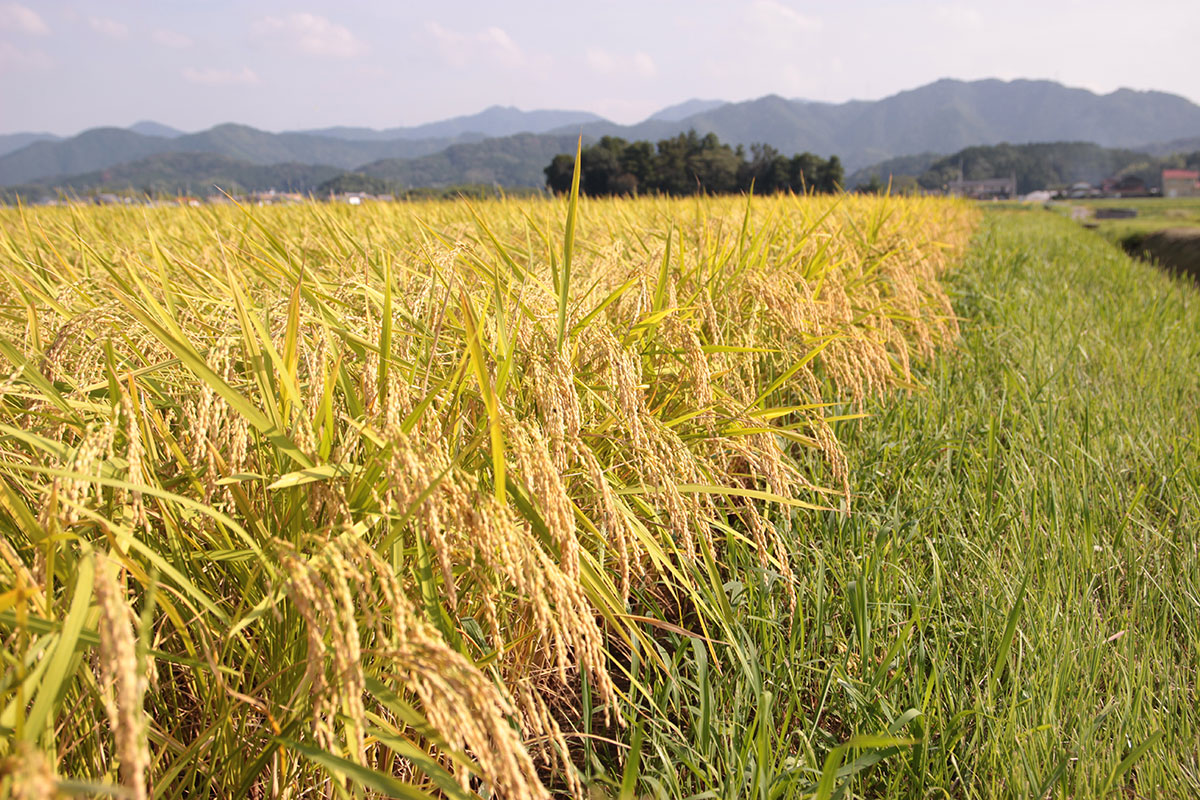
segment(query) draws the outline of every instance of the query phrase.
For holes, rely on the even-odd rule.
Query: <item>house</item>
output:
[[[367,201],[384,202],[389,202],[394,200],[393,196],[385,194],[375,195],[365,192],[347,192],[349,193],[333,194],[330,195],[330,201],[344,202],[350,205],[360,205]]]
[[[1067,198],[1077,199],[1100,196],[1100,191],[1084,180],[1073,184],[1066,190],[1065,195]]]
[[[1134,175],[1128,175],[1118,178],[1112,177],[1102,181],[1101,192],[1104,196],[1113,197],[1133,197],[1146,196],[1150,194],[1144,180]]]
[[[962,180],[950,181],[947,187],[947,195],[962,197],[980,200],[1012,199],[1016,197],[1016,181],[1014,175],[1006,178],[993,178],[981,180]]]
[[[1183,197],[1200,197],[1200,171],[1179,169],[1163,169],[1162,174],[1162,196],[1170,198]]]

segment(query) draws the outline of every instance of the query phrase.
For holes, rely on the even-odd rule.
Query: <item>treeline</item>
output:
[[[1017,191],[1022,194],[1037,190],[1069,185],[1081,181],[1097,184],[1138,160],[1146,160],[1146,155],[1132,150],[1108,148],[1085,142],[1055,142],[1012,145],[1007,143],[970,147],[933,163],[917,180],[924,189],[940,189],[950,182],[959,178],[960,172],[967,181],[1014,175],[1017,182]]]
[[[918,185],[927,190],[940,190],[961,175],[968,180],[974,180],[1015,175],[1017,183],[1017,191],[1022,194],[1037,190],[1062,188],[1081,181],[1097,185],[1106,179],[1136,178],[1150,188],[1161,188],[1161,171],[1170,168],[1195,168],[1200,165],[1200,153],[1179,153],[1157,158],[1140,151],[1105,147],[1087,142],[1055,142],[1013,145],[1006,144],[972,147],[935,161],[917,177]]]
[[[787,157],[768,144],[753,144],[748,157],[741,144],[735,148],[721,142],[713,132],[702,136],[692,131],[654,143],[642,140],[630,142],[618,137],[604,136],[596,143],[581,149],[580,192],[594,196],[658,193],[669,195],[718,194],[752,191],[758,194],[792,191],[826,193],[840,191],[844,178],[843,166],[836,154],[827,159],[806,152]],[[544,170],[547,187],[556,194],[570,191],[575,163],[574,155],[558,154]]]
[[[861,191],[878,191],[889,184],[891,193],[940,192],[961,176],[968,181],[1015,175],[1018,193],[1026,194],[1032,191],[1062,189],[1080,181],[1098,185],[1109,178],[1118,181],[1136,178],[1149,189],[1161,189],[1161,173],[1163,169],[1179,168],[1200,169],[1200,152],[1178,152],[1158,157],[1141,151],[1106,147],[1086,142],[1048,142],[1050,143],[1002,144],[968,147],[952,155],[944,156],[929,153],[895,158],[856,171],[847,178],[847,187]]]

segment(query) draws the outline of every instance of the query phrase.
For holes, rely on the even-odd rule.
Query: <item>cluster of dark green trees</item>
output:
[[[596,143],[582,149],[580,191],[592,196],[658,193],[670,195],[715,194],[753,191],[758,194],[789,191],[829,193],[839,191],[844,178],[842,163],[836,155],[826,160],[807,152],[788,157],[766,144],[751,145],[749,158],[741,144],[735,148],[721,142],[713,132],[701,137],[693,130],[655,143],[647,141],[629,142],[619,137],[605,136]],[[575,159],[573,155],[559,154],[544,170],[548,188],[558,194],[570,191]]]

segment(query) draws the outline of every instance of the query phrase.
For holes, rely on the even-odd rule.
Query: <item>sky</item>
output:
[[[273,131],[348,125],[381,128],[412,125],[480,111],[489,105],[589,110],[621,123],[639,122],[657,109],[692,98],[738,101],[771,94],[830,102],[877,99],[942,78],[1048,79],[1106,94],[1122,87],[1170,92],[1200,103],[1200,0],[1042,0],[970,2],[861,0],[821,3],[802,0],[605,0],[587,3],[450,0],[431,2],[164,0],[0,0],[0,132],[43,131],[65,135],[101,125],[125,126],[147,118],[191,132],[229,121]]]

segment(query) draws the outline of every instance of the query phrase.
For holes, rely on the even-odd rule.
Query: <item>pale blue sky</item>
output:
[[[833,102],[878,98],[942,78],[1045,78],[1106,93],[1120,87],[1169,91],[1200,102],[1200,0],[1022,0],[981,2],[852,0],[831,4],[796,0],[606,0],[588,3],[445,0],[424,3],[311,0],[304,2],[199,2],[131,0],[0,0],[0,132],[38,129],[67,135],[86,128],[152,119],[190,131],[233,120],[272,131],[343,124],[382,127],[415,124],[478,111],[491,104],[591,110],[623,123],[640,120],[658,108],[693,97],[742,100],[770,93]]]

